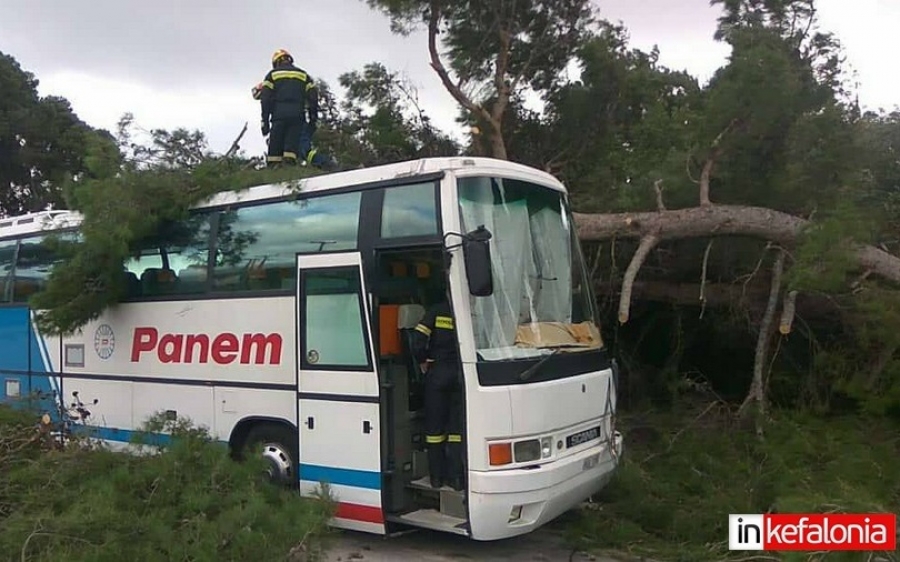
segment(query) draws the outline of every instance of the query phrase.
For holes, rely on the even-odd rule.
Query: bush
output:
[[[622,420],[627,448],[620,472],[597,499],[595,511],[583,511],[566,530],[578,547],[589,549],[599,548],[626,551],[665,561],[727,560],[730,555],[746,559],[747,553],[728,552],[728,513],[801,512],[900,512],[900,486],[898,464],[900,440],[896,425],[854,417],[824,419],[793,412],[775,412],[766,428],[764,441],[734,423],[726,410],[719,416],[679,413],[646,415]],[[859,553],[829,553],[827,561],[861,560]],[[806,560],[810,553],[796,553],[781,559],[766,553],[770,560]],[[686,428],[684,419],[696,421]]]
[[[117,453],[79,438],[62,447],[48,447],[35,423],[24,414],[0,406],[0,556],[1,560],[56,560],[101,562],[107,560],[173,561],[264,560],[284,559],[301,540],[308,556],[321,546],[326,522],[331,513],[331,502],[300,498],[296,491],[277,487],[265,479],[262,460],[255,458],[239,464],[231,459],[226,448],[213,441],[204,429],[194,427],[189,420],[161,423],[159,417],[145,424],[145,431],[165,425],[173,438],[165,447],[133,455]]]

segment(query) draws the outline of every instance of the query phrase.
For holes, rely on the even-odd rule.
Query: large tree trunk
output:
[[[810,221],[785,213],[761,207],[711,204],[708,199],[708,189],[701,192],[701,206],[687,209],[667,210],[662,203],[660,190],[657,183],[657,211],[609,214],[590,214],[576,213],[574,217],[579,238],[585,242],[621,238],[640,239],[640,244],[628,267],[622,283],[619,306],[619,322],[627,322],[631,297],[638,271],[647,255],[658,243],[668,240],[722,236],[748,236],[776,243],[778,253],[771,277],[769,295],[761,323],[755,354],[753,381],[741,409],[745,413],[750,406],[756,404],[758,414],[765,414],[765,366],[769,356],[769,344],[782,289],[781,285],[786,250],[797,244]],[[854,254],[859,267],[869,274],[874,273],[889,281],[900,283],[900,258],[873,246],[851,243],[847,246]],[[791,330],[796,308],[797,291],[790,290],[784,297],[784,305],[778,329],[783,334],[788,334]],[[694,296],[685,294],[684,287],[672,287],[658,295],[665,300],[679,301]],[[696,292],[698,303],[705,304],[707,297],[705,273]],[[725,301],[734,299],[733,289],[725,289],[720,296]],[[762,420],[757,416],[757,433],[762,437]],[[741,299],[746,296],[742,287]],[[642,288],[646,290],[651,287],[645,284]],[[758,289],[753,297],[758,298]]]
[[[710,205],[683,209],[628,213],[604,214],[591,214],[575,213],[575,221],[579,237],[585,241],[605,240],[615,238],[632,238],[645,239],[650,235],[659,241],[727,235],[748,236],[775,242],[787,248],[795,245],[809,221],[783,212],[760,207],[729,205]],[[873,246],[855,245],[854,250],[860,267],[891,281],[900,282],[900,258]]]

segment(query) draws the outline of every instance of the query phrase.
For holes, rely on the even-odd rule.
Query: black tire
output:
[[[267,470],[269,479],[274,483],[288,487],[296,487],[298,483],[298,464],[299,456],[297,432],[285,426],[274,424],[261,424],[253,427],[248,433],[241,451],[241,457],[245,458],[249,455],[261,455],[268,461]]]

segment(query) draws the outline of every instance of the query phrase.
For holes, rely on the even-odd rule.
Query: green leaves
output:
[[[163,144],[161,148],[144,147],[139,154],[154,154],[155,161],[144,160],[141,169],[132,160],[112,176],[85,179],[70,186],[71,208],[82,212],[81,241],[64,243],[51,238],[50,245],[65,244],[65,258],[53,266],[45,290],[34,295],[30,305],[39,310],[37,321],[41,329],[51,334],[70,334],[120,301],[126,294],[124,263],[145,240],[159,236],[163,225],[186,218],[192,206],[217,193],[230,190],[238,191],[254,185],[298,179],[316,173],[302,169],[261,170],[245,169],[241,161],[233,159],[208,158],[188,167],[189,159],[178,144]],[[158,137],[167,143],[174,136],[167,133]],[[101,170],[109,163],[99,164]]]
[[[230,458],[226,444],[213,440],[207,429],[184,418],[160,424],[161,414],[151,417],[141,429],[153,433],[163,429],[174,438],[170,447],[140,455],[116,453],[104,447],[79,447],[88,444],[84,437],[62,451],[39,450],[34,430],[34,419],[13,418],[7,407],[0,407],[0,550],[3,560],[139,561],[285,559],[291,549],[304,538],[309,551],[319,550],[333,506],[330,502],[298,497],[297,491],[265,483],[263,461],[258,456],[239,463]]]
[[[18,214],[45,209],[49,203],[59,208],[64,200],[62,184],[69,178],[87,171],[86,152],[87,147],[109,144],[109,137],[83,123],[73,112],[67,100],[53,96],[41,98],[37,92],[38,82],[31,73],[23,71],[13,57],[0,52],[0,113],[0,216]]]

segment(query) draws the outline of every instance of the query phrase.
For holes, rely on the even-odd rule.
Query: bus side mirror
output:
[[[462,243],[466,273],[469,287],[470,295],[482,297],[491,295],[493,291],[492,263],[491,259],[489,241],[492,237],[491,232],[481,224],[477,229],[465,235]]]

